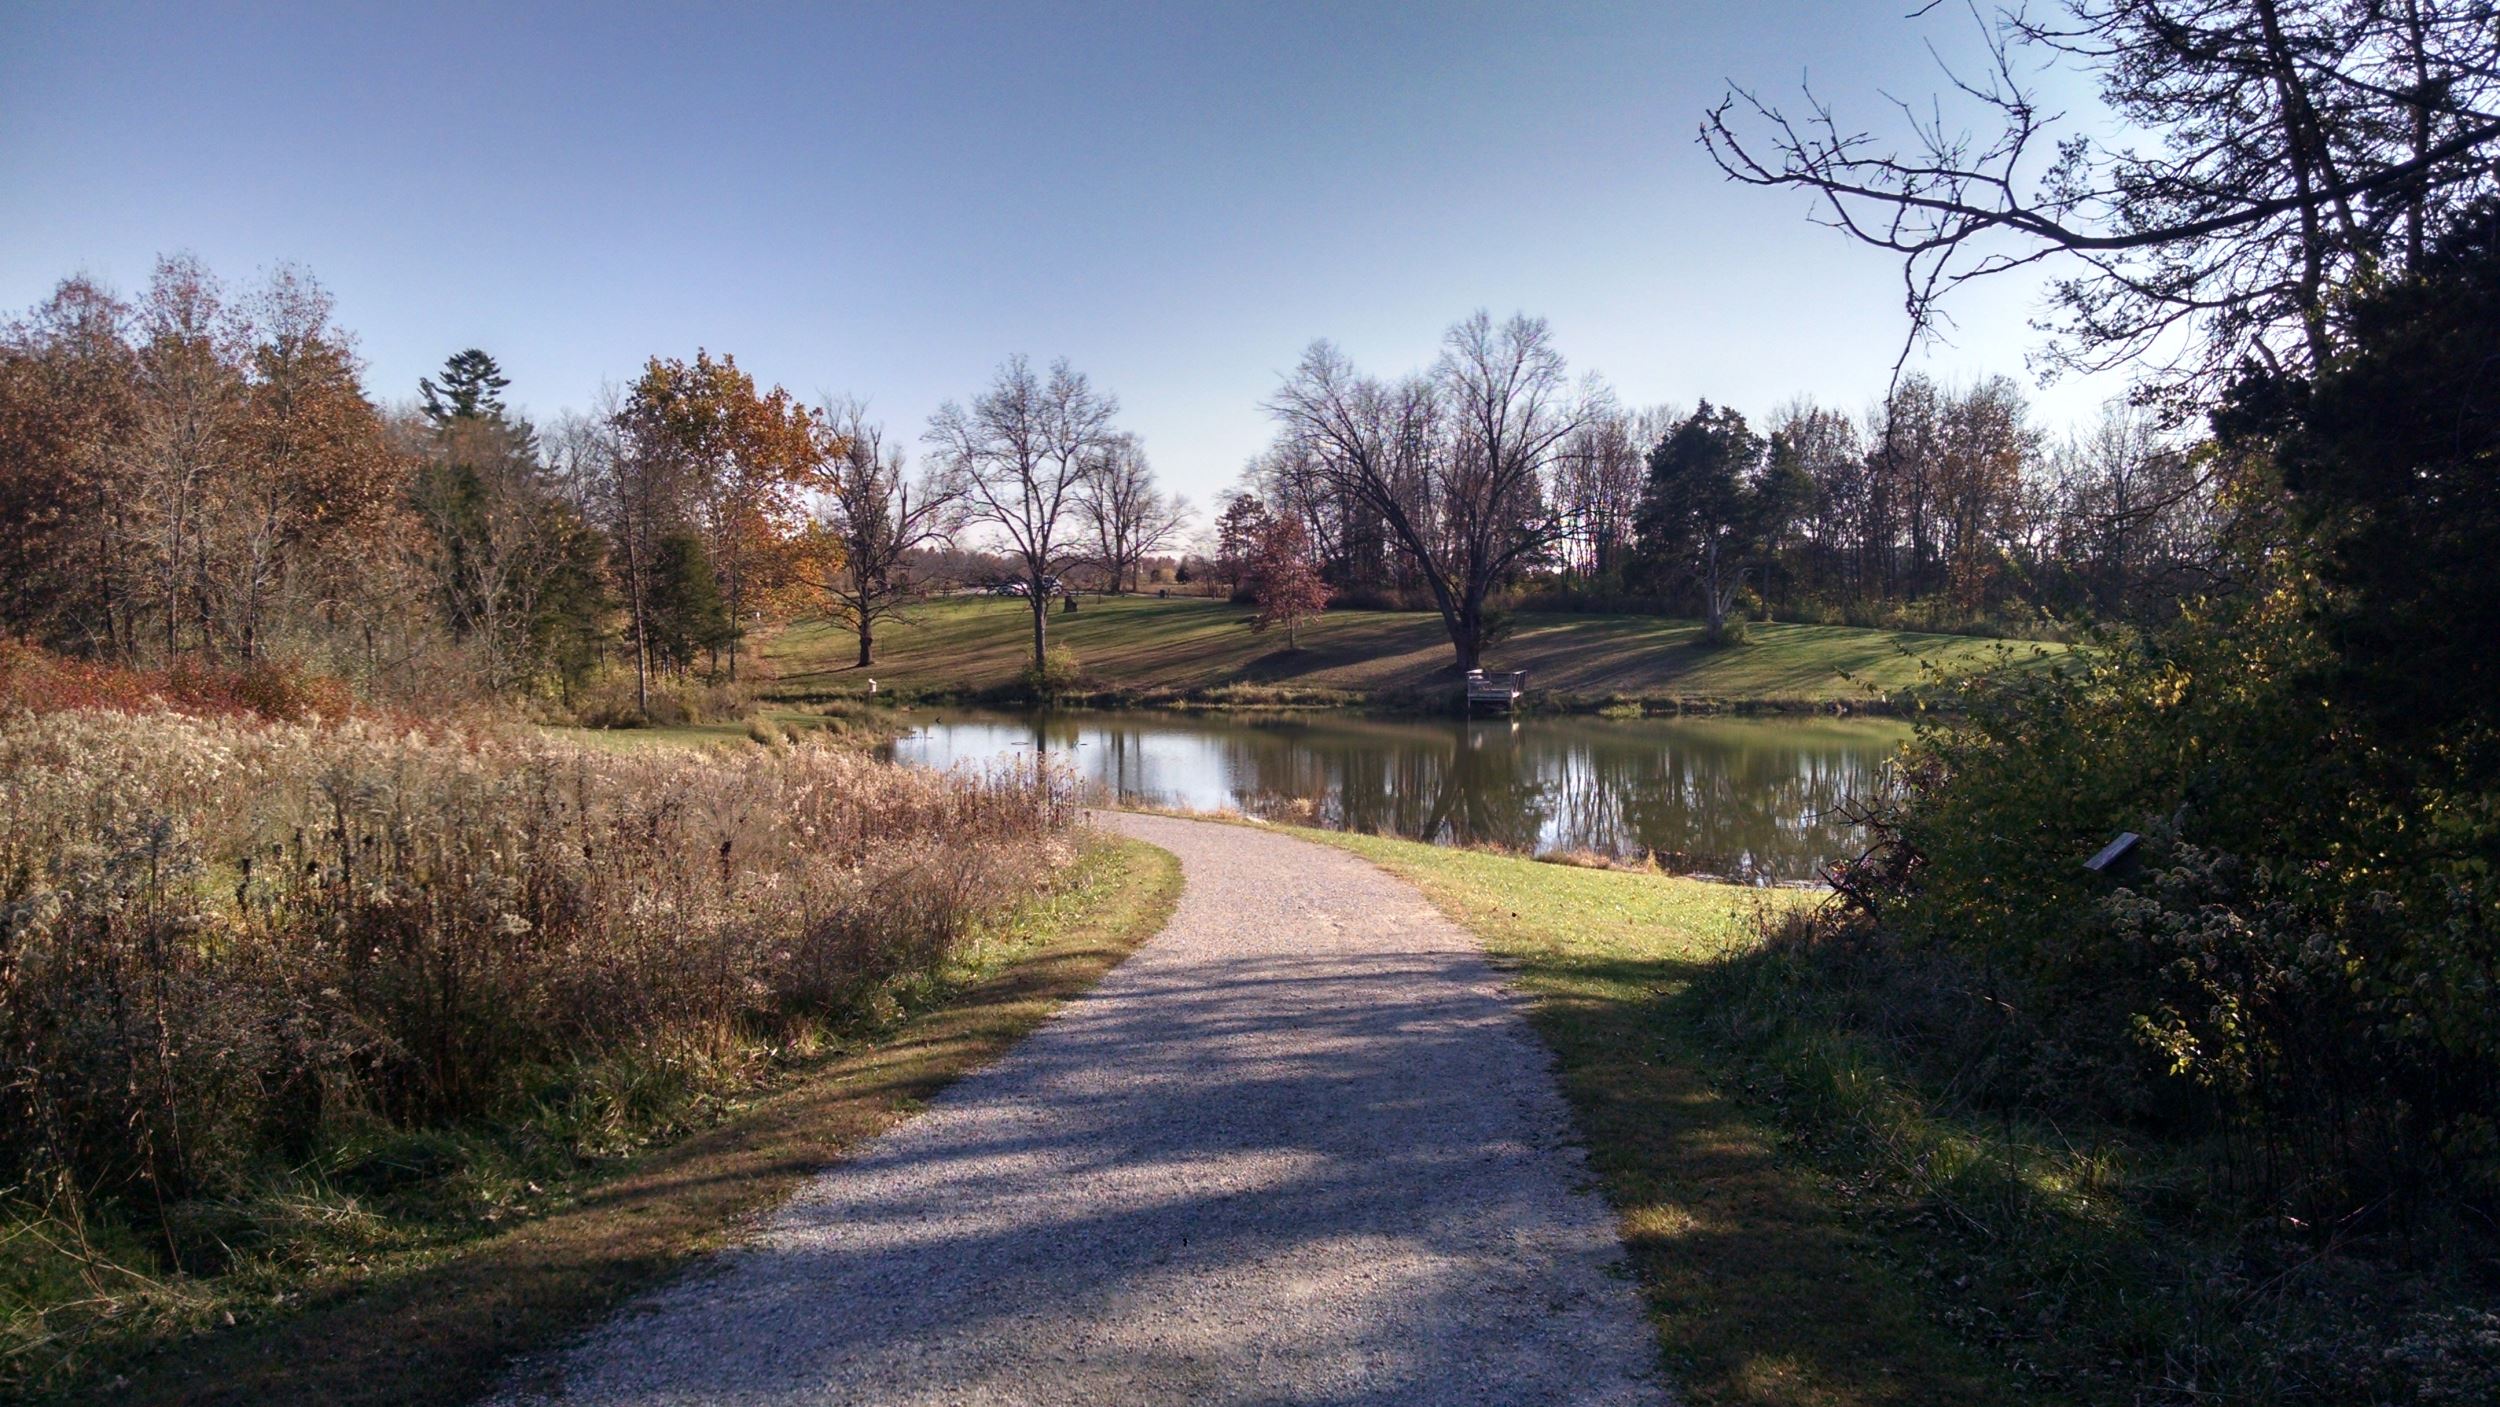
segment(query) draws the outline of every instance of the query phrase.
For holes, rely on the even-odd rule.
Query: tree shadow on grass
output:
[[[1672,1351],[1671,1368],[1698,1400],[1750,1404],[2000,1404],[2018,1397],[2002,1374],[1925,1317],[1903,1276],[1876,1256],[1865,1234],[1836,1210],[1832,1193],[1783,1143],[1767,1119],[1712,1081],[1713,1056],[1701,1040],[1704,960],[1575,956],[1550,951],[1523,958],[1517,968],[1538,999],[1532,1021],[1556,1052],[1560,1079],[1617,1214],[1651,1311]]]

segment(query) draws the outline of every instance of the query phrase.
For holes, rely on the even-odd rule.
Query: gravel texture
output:
[[[613,1404],[1631,1404],[1669,1401],[1608,1210],[1591,1185],[1544,1053],[1473,942],[1407,886],[1348,854],[1249,827],[1110,814],[1101,822],[1180,856],[1187,888],[1170,927],[994,1066],[962,1079],[920,1114],[816,1178],[739,1249],[625,1311],[531,1378],[569,1402]]]

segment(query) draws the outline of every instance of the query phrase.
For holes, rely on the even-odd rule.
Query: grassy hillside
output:
[[[1563,706],[1592,706],[1614,700],[1745,705],[1811,705],[1917,688],[1924,662],[1954,669],[2039,660],[2065,647],[1834,626],[1754,624],[1747,645],[1706,649],[1697,623],[1648,617],[1522,613],[1511,636],[1488,654],[1488,668],[1531,670],[1531,686]],[[1451,653],[1437,614],[1334,610],[1303,627],[1299,651],[1286,651],[1281,634],[1251,632],[1247,608],[1207,599],[1087,598],[1076,615],[1051,615],[1053,645],[1073,651],[1091,689],[1150,700],[1193,698],[1243,702],[1294,692],[1378,695],[1451,690]],[[834,626],[799,626],[782,631],[764,645],[780,693],[803,695],[859,692],[874,675],[882,689],[965,695],[1010,685],[1029,661],[1029,613],[1021,600],[961,597],[921,608],[912,621],[882,627],[877,666],[859,671],[852,638]]]

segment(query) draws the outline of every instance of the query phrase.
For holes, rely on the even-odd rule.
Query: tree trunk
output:
[[[1480,609],[1471,605],[1461,607],[1458,613],[1450,622],[1450,633],[1458,668],[1462,673],[1479,667],[1481,662],[1482,628]]]
[[[648,717],[648,649],[644,585],[639,566],[639,551],[629,527],[627,534],[627,575],[629,587],[629,602],[633,626],[637,713]]]
[[[1707,541],[1705,549],[1705,608],[1707,635],[1714,640],[1723,632],[1724,612],[1719,585],[1719,543],[1714,535]]]
[[[873,641],[873,619],[863,611],[859,619],[857,628],[858,642],[857,667],[866,668],[872,664]]]
[[[1048,600],[1038,575],[1031,580],[1029,600],[1032,616],[1033,666],[1038,676],[1046,669],[1046,653]]]

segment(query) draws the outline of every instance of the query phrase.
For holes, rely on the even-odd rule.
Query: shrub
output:
[[[0,714],[91,708],[136,712],[172,711],[202,716],[250,716],[279,721],[338,720],[356,709],[346,683],[288,662],[265,660],[230,669],[187,659],[166,670],[148,670],[63,657],[21,642],[0,640]]]
[[[745,686],[665,676],[654,677],[647,683],[648,710],[638,705],[634,678],[630,671],[610,673],[581,690],[572,711],[572,721],[583,727],[605,728],[670,727],[743,719],[754,705],[753,692]]]
[[[1018,674],[1017,687],[1024,696],[1036,702],[1047,703],[1080,690],[1084,687],[1085,677],[1081,662],[1073,652],[1063,647],[1048,649],[1043,666],[1028,666]]]
[[[1877,908],[1904,953],[1944,953],[2020,1032],[1994,1070],[1994,1097],[2223,1139],[2216,1176],[2312,1225],[2330,1224],[2361,1207],[2396,1212],[2451,1191],[2486,1200],[2500,1187],[2500,1149],[2490,1111],[2500,1105],[2500,1017],[2489,1000],[2500,965],[2500,895],[2490,881],[2496,808],[2472,789],[2409,781],[2402,766],[2313,685],[2324,658],[2303,578],[2144,637],[2103,639],[2064,670],[1962,684],[1958,718],[1922,727],[1917,765],[1868,862],[1843,882]],[[2081,863],[2120,830],[2144,835],[2142,869],[2120,880],[2092,875]]]

